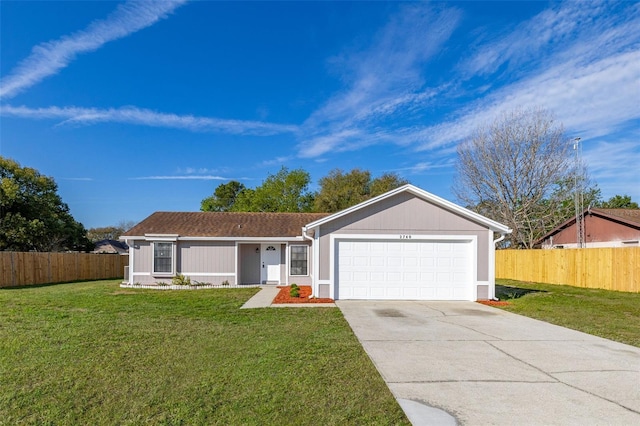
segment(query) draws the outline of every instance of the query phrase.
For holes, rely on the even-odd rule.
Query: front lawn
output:
[[[502,300],[506,300],[510,302],[507,306],[498,306],[499,308],[523,315],[620,342],[640,347],[640,294],[596,289],[590,289],[567,286],[524,282],[512,280],[500,279],[496,281],[496,296]]]
[[[99,281],[30,288],[0,290],[0,424],[262,424],[409,424],[405,416],[337,308],[238,309],[258,289],[234,289],[175,291],[132,290],[119,288],[118,281]]]

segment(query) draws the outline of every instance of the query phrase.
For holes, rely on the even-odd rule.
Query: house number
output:
[[[401,234],[400,237],[400,239],[411,239],[411,235],[405,235]]]

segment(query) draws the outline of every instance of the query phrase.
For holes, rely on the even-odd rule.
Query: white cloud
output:
[[[175,172],[180,175],[184,174],[189,175],[196,174],[203,175],[207,174],[211,175],[212,174],[216,174],[225,173],[230,170],[226,167],[217,168],[213,169],[204,167],[188,167],[182,168],[178,167]]]
[[[398,168],[389,171],[402,172],[406,172],[409,174],[417,175],[422,174],[436,170],[443,169],[451,169],[454,163],[453,158],[449,157],[444,159],[432,161],[431,160],[419,162],[408,167]]]
[[[456,9],[448,8],[436,11],[427,4],[412,4],[403,7],[374,38],[371,46],[363,51],[344,55],[333,60],[334,65],[342,74],[343,80],[347,81],[347,87],[333,96],[309,117],[301,127],[302,139],[298,148],[301,157],[316,157],[331,151],[351,150],[384,141],[395,141],[387,136],[387,131],[371,131],[384,120],[388,120],[387,125],[393,127],[393,117],[399,117],[421,108],[433,101],[438,91],[431,89],[424,89],[425,77],[422,72],[422,66],[434,55],[438,53],[457,25],[460,14]]]
[[[403,9],[380,33],[370,49],[338,62],[349,70],[346,78],[351,84],[326,102],[301,127],[302,141],[299,146],[300,157],[314,157],[380,143],[412,146],[421,151],[438,150],[438,155],[451,155],[457,142],[469,136],[479,125],[493,121],[503,111],[522,106],[541,106],[553,111],[568,131],[586,139],[607,135],[639,119],[640,79],[640,5],[590,2],[588,7],[578,2],[562,2],[521,23],[495,41],[474,46],[469,60],[463,60],[439,88],[423,89],[427,76],[420,73],[422,64],[431,58],[432,52],[442,49],[458,19],[457,10],[445,10],[436,14],[423,5]],[[431,125],[397,126],[408,115],[437,101],[461,102],[460,97],[469,95],[469,90],[475,90],[476,97],[444,121]],[[466,78],[493,74],[504,64],[508,64],[511,81],[505,82],[502,75],[491,76],[481,92],[467,86]],[[398,28],[404,28],[407,36]]]
[[[43,43],[34,47],[30,55],[19,64],[10,75],[2,79],[0,83],[0,97],[6,99],[14,96],[23,90],[36,84],[45,78],[58,72],[67,66],[80,54],[97,50],[108,42],[122,38],[152,25],[158,21],[165,18],[177,8],[184,4],[186,0],[165,0],[161,1],[130,1],[120,5],[106,19],[94,21],[85,29],[59,39]]]
[[[232,134],[253,135],[270,135],[293,132],[297,131],[297,126],[253,121],[234,120],[155,112],[150,110],[133,107],[111,108],[107,109],[72,107],[29,108],[25,106],[0,105],[0,115],[37,119],[51,119],[64,120],[58,125],[70,125],[74,124],[83,125],[104,122],[115,122],[156,127],[175,128],[198,132],[219,132]]]
[[[267,166],[282,165],[287,162],[294,158],[293,156],[281,156],[268,160],[266,160],[262,161],[261,166]]]
[[[583,158],[592,179],[597,182],[602,191],[605,198],[609,198],[614,195],[630,195],[635,202],[640,201],[640,176],[638,172],[640,163],[640,144],[635,140],[601,141],[591,145],[588,140],[583,143]]]
[[[305,141],[300,147],[299,155],[304,158],[310,158],[322,155],[332,151],[342,151],[349,141],[351,141],[358,137],[361,133],[354,129],[352,130],[344,130],[334,133],[313,137]]]
[[[219,176],[207,175],[167,175],[165,176],[148,176],[129,178],[129,180],[219,180],[223,181],[230,180],[235,180],[246,179],[244,178],[231,178]]]
[[[640,6],[629,6],[628,13],[621,19],[618,15],[598,17],[590,10],[591,28],[562,29],[559,33],[579,32],[570,40],[565,40],[564,47],[557,47],[533,68],[529,67],[519,80],[492,91],[472,102],[448,121],[407,131],[405,137],[417,145],[420,150],[429,150],[453,144],[466,137],[480,124],[490,122],[503,111],[522,106],[542,106],[554,112],[568,131],[587,139],[607,135],[640,118],[638,103],[640,96],[640,51],[637,44],[640,39]],[[505,37],[518,49],[536,41],[528,41],[530,33],[542,16],[560,26],[559,22],[568,19],[566,11],[562,10],[557,13],[561,18],[551,19],[546,12],[525,23],[510,36]],[[501,52],[501,60],[507,61],[510,56],[508,52]],[[490,52],[497,47],[491,45],[486,49]],[[490,67],[483,71],[490,72]]]

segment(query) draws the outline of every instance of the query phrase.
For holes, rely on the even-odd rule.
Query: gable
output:
[[[345,216],[352,215],[353,217],[364,214],[356,212],[361,210],[365,211],[371,209],[369,213],[364,213],[365,217],[366,216],[385,210],[385,200],[399,196],[401,194],[411,195],[445,211],[448,213],[480,226],[482,229],[494,231],[504,235],[512,232],[508,227],[470,210],[464,208],[447,200],[434,195],[412,185],[407,184],[354,206],[350,207],[309,224],[305,228],[306,231],[321,226],[325,229],[335,227],[337,225],[326,225],[332,222],[339,224],[339,220]],[[448,220],[433,211],[427,213],[427,215],[432,214],[439,217],[440,221],[448,222]]]
[[[413,230],[430,231],[480,231],[488,228],[456,213],[407,192],[401,192],[394,195],[340,217],[321,226],[322,235],[339,230],[362,231],[383,230],[389,231],[406,232]]]

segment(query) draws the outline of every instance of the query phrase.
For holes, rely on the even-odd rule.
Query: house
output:
[[[611,209],[589,208],[583,212],[584,224],[584,247],[588,248],[601,247],[619,247],[640,246],[640,209]],[[572,217],[552,230],[540,239],[536,245],[542,248],[577,248],[577,238],[576,218]]]
[[[466,300],[489,299],[494,297],[495,263],[494,259],[495,243],[511,232],[507,227],[411,185],[406,185],[334,214],[300,213],[156,212],[120,237],[130,246],[130,266],[129,283],[148,284],[167,280],[179,273],[201,282],[220,283],[225,280],[232,284],[287,284],[311,285],[315,296],[337,299],[438,300]]]
[[[129,255],[129,248],[126,243],[120,241],[105,239],[106,240],[101,240],[95,243],[95,247],[92,253],[105,254],[112,254]]]

